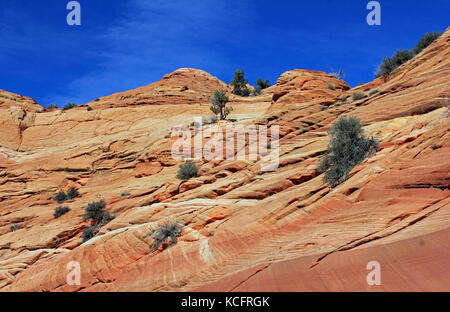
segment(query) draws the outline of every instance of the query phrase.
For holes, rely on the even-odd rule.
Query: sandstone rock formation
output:
[[[280,153],[278,170],[271,172],[261,171],[261,160],[198,160],[199,176],[185,182],[175,178],[180,162],[172,157],[171,149],[175,139],[170,134],[173,127],[189,127],[194,117],[210,115],[208,99],[212,91],[221,88],[230,89],[225,83],[200,70],[180,69],[145,87],[104,97],[72,110],[35,113],[39,106],[30,99],[2,92],[9,99],[0,105],[0,291],[379,291],[450,291],[450,261],[450,97],[450,28],[435,42],[413,59],[401,66],[393,76],[352,89],[344,82],[322,72],[295,70],[282,74],[276,85],[264,90],[261,96],[245,98],[230,95],[230,103],[234,108],[229,121],[220,121],[218,126],[255,124],[280,126]],[[317,168],[319,158],[326,150],[328,139],[326,132],[337,117],[354,115],[363,122],[365,131],[381,141],[377,153],[353,169],[346,181],[333,188],[327,186]],[[90,222],[83,219],[85,205],[101,199],[106,199],[106,210],[116,217],[93,238],[82,244],[81,235]],[[169,219],[183,224],[183,230],[176,244],[154,251],[152,232]],[[80,196],[63,203],[72,210],[55,220],[53,213],[58,204],[52,199],[56,193],[71,187],[78,189]],[[368,286],[366,264],[376,260],[381,266],[382,282],[380,286]],[[81,285],[67,284],[68,262],[79,261],[81,268]],[[366,91],[366,97],[352,101],[352,93]],[[11,231],[11,225],[22,225],[22,229]],[[379,91],[368,96],[368,91],[375,88]]]

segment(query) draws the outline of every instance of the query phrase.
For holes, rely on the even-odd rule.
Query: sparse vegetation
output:
[[[60,204],[66,201],[67,199],[68,201],[68,198],[65,192],[61,191],[60,191],[54,198],[55,201]]]
[[[367,96],[362,92],[356,92],[352,94],[352,98],[354,102],[355,101],[365,98]]]
[[[77,189],[73,187],[71,187],[67,192],[67,197],[69,200],[75,198],[79,196],[79,193]]]
[[[341,67],[338,71],[334,71],[334,69],[330,74],[337,79],[342,80],[345,76],[345,75],[342,68]]]
[[[434,150],[438,150],[437,149],[441,148],[441,146],[436,144],[434,144],[430,147]]]
[[[248,96],[250,95],[250,91],[247,87],[248,79],[245,79],[245,75],[243,71],[241,70],[236,70],[234,76],[233,80],[229,83],[233,86],[233,90],[232,93],[239,96]]]
[[[58,107],[56,103],[53,103],[49,105],[47,109],[58,109]]]
[[[334,123],[329,131],[330,140],[326,154],[322,157],[321,162],[318,168],[319,172],[325,172],[325,179],[330,187],[344,180],[352,169],[366,158],[371,156],[375,152],[378,145],[374,138],[367,138],[358,119],[354,117],[343,117]]]
[[[199,169],[195,163],[196,162],[190,161],[186,161],[184,164],[180,165],[178,172],[176,176],[178,179],[183,180],[188,180],[193,177],[197,177],[198,173],[198,169]]]
[[[103,200],[101,200],[97,202],[93,202],[89,203],[85,210],[84,220],[88,220],[90,219],[94,220],[97,224],[102,225],[104,225],[111,221],[114,217],[115,216],[111,216],[108,212],[104,211],[105,206],[106,208],[106,202]]]
[[[413,48],[412,51],[415,55],[419,54],[421,51],[427,47],[439,37],[442,35],[442,32],[428,32],[430,33],[426,33]]]
[[[90,106],[87,106],[87,111],[91,111],[94,109]]]
[[[67,103],[63,108],[63,110],[69,110],[73,108],[77,107],[77,104],[73,103]]]
[[[15,224],[15,225],[10,226],[10,231],[13,232],[18,230],[23,229],[23,226],[19,224]]]
[[[328,88],[331,90],[335,90],[335,85],[332,83],[328,82]]]
[[[232,110],[232,107],[226,107],[226,106],[228,102],[228,98],[224,90],[220,89],[221,90],[216,90],[213,94],[212,98],[210,98],[211,105],[210,109],[215,115],[219,115],[220,116],[220,120],[225,120],[226,118]]]
[[[379,92],[379,89],[375,88],[375,89],[370,90],[368,94],[370,96],[371,96]]]
[[[62,207],[61,206],[56,208],[55,209],[54,213],[53,215],[55,219],[58,218],[66,213],[70,211],[70,208],[66,206]]]
[[[181,235],[183,227],[179,222],[176,221],[172,222],[167,222],[163,224],[155,231],[153,233],[154,243],[153,241],[152,250],[154,251],[158,250],[161,245],[169,238],[169,241],[167,247],[176,243],[177,242],[177,238]]]
[[[327,105],[323,105],[322,107],[321,105],[321,111],[324,111],[328,109],[329,107]]]
[[[94,225],[96,226],[90,226],[84,229],[83,233],[82,234],[82,239],[83,243],[84,243],[92,238],[99,232],[100,228],[98,225]]]
[[[409,60],[413,58],[414,54],[406,49],[402,50],[397,50],[395,54],[391,57],[386,57],[381,64],[378,69],[378,71],[375,75],[376,78],[389,76],[387,75],[391,74],[391,72],[404,63]]]
[[[126,197],[132,195],[128,192],[123,192],[122,194],[121,192],[121,197]]]

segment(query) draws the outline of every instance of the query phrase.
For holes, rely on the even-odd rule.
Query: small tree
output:
[[[229,83],[233,86],[233,90],[232,93],[236,95],[243,96],[248,96],[250,95],[250,91],[247,87],[248,79],[245,79],[245,75],[243,71],[241,70],[236,70],[234,76],[233,80]]]
[[[419,54],[421,51],[427,47],[439,37],[442,35],[442,32],[429,32],[424,35],[414,47],[413,50],[412,50],[415,55]]]
[[[256,82],[256,83],[259,87],[262,90],[271,86],[269,82],[269,80],[264,80],[261,78],[259,78]]]
[[[220,120],[225,120],[226,118],[232,110],[232,108],[230,107],[225,107],[228,102],[228,98],[224,90],[220,89],[215,91],[210,99],[211,104],[212,104],[210,108],[213,113],[217,115],[220,115]]]
[[[330,187],[339,182],[344,181],[348,174],[355,166],[374,153],[378,145],[374,138],[367,138],[358,119],[354,117],[343,117],[334,123],[329,131],[331,137],[327,152],[322,158],[317,171],[325,172],[325,179]]]
[[[58,107],[56,103],[53,103],[49,105],[47,109],[58,109]]]

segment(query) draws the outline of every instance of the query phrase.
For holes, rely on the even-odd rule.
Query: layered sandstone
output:
[[[0,139],[0,291],[341,291],[405,290],[410,291],[449,290],[450,244],[448,239],[450,224],[450,115],[449,111],[450,77],[450,29],[438,40],[413,59],[400,67],[391,77],[352,89],[344,82],[322,72],[295,70],[283,73],[275,86],[265,90],[261,96],[245,98],[230,96],[234,121],[220,121],[218,126],[259,124],[280,127],[280,153],[278,170],[271,172],[261,171],[261,160],[199,160],[200,176],[186,182],[175,178],[180,162],[171,156],[171,147],[176,139],[170,136],[172,127],[189,127],[194,117],[209,115],[208,97],[218,88],[230,89],[225,83],[200,70],[181,69],[146,87],[101,98],[88,104],[94,109],[88,112],[85,106],[66,111],[58,110],[40,113],[13,105],[0,106],[0,115],[8,126]],[[326,131],[338,117],[355,115],[363,122],[365,131],[381,142],[374,156],[353,169],[347,180],[334,188],[328,187],[317,169],[319,158],[326,150],[328,139]],[[82,217],[87,203],[103,198],[107,201],[107,210],[116,217],[92,239],[82,244],[81,233],[89,224]],[[165,220],[175,220],[185,225],[176,245],[152,251],[152,231]],[[56,220],[52,212],[59,205],[52,200],[56,192],[74,186],[81,196],[65,203],[72,210]],[[77,260],[81,265],[81,286],[71,286],[66,283],[67,263]],[[378,260],[382,270],[382,285],[368,286],[366,264]],[[353,92],[375,89],[379,91],[354,102],[351,98]],[[24,228],[11,233],[9,226],[19,224]]]

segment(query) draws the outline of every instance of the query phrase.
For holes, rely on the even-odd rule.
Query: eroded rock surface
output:
[[[210,115],[208,99],[214,90],[224,88],[230,94],[230,86],[201,70],[181,69],[146,87],[101,98],[87,104],[94,109],[87,112],[86,105],[66,111],[55,110],[38,114],[35,101],[7,93],[10,102],[3,101],[0,110],[0,291],[367,291],[449,291],[450,263],[449,229],[450,225],[450,29],[437,40],[413,59],[401,66],[392,76],[352,89],[344,82],[322,72],[295,70],[284,73],[273,87],[266,89],[260,96],[244,98],[230,95],[233,121],[220,121],[218,126],[255,124],[280,126],[280,153],[278,170],[271,172],[261,171],[261,159],[198,161],[200,176],[182,182],[175,177],[181,162],[172,157],[171,148],[176,139],[170,136],[172,126],[186,126],[194,132],[193,117]],[[317,168],[320,156],[326,151],[328,141],[327,130],[338,117],[354,115],[363,121],[365,132],[381,141],[377,153],[353,169],[346,181],[333,188],[327,186]],[[85,205],[101,199],[106,199],[106,210],[116,217],[93,238],[82,244],[81,234],[90,223],[83,219]],[[153,231],[167,219],[183,223],[183,231],[175,244],[152,250]],[[76,187],[81,195],[64,203],[71,211],[56,219],[52,215],[58,205],[53,199],[55,193]],[[382,272],[382,285],[370,287],[366,281],[369,261],[379,261]],[[81,286],[67,285],[67,263],[77,260],[81,266]],[[351,100],[354,92],[366,92],[363,99]],[[22,225],[22,229],[11,231],[11,225]],[[376,87],[378,92],[368,95]]]

